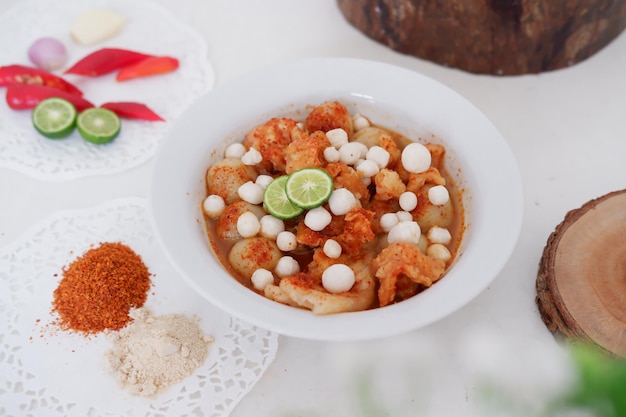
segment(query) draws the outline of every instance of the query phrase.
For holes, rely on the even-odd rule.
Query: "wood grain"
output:
[[[337,0],[338,5],[346,20],[367,36],[395,50],[444,65],[475,73],[510,75],[549,71],[573,65],[593,55],[609,43],[626,28],[626,1],[622,0],[380,0]]]
[[[536,285],[537,291],[536,301],[545,324],[554,335],[569,342],[581,341],[595,344],[607,352],[620,357],[626,357],[626,190],[613,192],[588,202],[578,209],[569,212],[548,239],[540,262]]]

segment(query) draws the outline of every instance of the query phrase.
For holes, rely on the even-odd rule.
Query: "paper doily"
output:
[[[207,57],[207,44],[200,34],[176,19],[171,13],[160,6],[138,0],[92,0],[84,1],[62,0],[24,0],[0,16],[0,50],[2,54],[0,65],[19,64],[32,66],[27,57],[27,49],[38,37],[53,36],[62,41],[68,50],[69,59],[67,65],[71,65],[89,53],[104,47],[118,47],[153,54],[176,56],[180,62],[178,70],[168,74],[122,82],[115,82],[115,73],[93,78],[70,75],[63,76],[82,90],[85,98],[98,105],[108,101],[138,101],[147,105],[164,118],[167,122],[150,122],[122,119],[122,133],[109,145],[93,145],[83,140],[77,132],[63,140],[50,140],[38,134],[32,126],[29,110],[16,111],[9,108],[4,98],[5,89],[0,87],[0,130],[2,137],[0,144],[0,166],[11,168],[41,180],[56,181],[120,172],[142,164],[155,154],[156,149],[167,128],[195,99],[211,90],[214,83],[214,73]],[[127,19],[125,27],[117,36],[98,45],[83,47],[71,40],[69,33],[74,18],[82,11],[99,7],[114,11]],[[62,70],[54,72],[62,76]]]
[[[273,360],[278,347],[278,335],[232,318],[207,302],[188,287],[166,260],[150,227],[145,199],[129,198],[109,202],[88,210],[64,211],[50,217],[34,227],[17,241],[0,249],[0,415],[21,416],[142,416],[153,417],[171,415],[227,416],[259,379]],[[124,242],[140,255],[151,272],[153,284],[146,303],[157,315],[176,313],[199,317],[202,330],[214,338],[206,362],[189,377],[152,399],[132,396],[120,387],[107,365],[105,354],[114,345],[103,333],[87,338],[75,333],[59,331],[51,322],[54,317],[50,312],[53,292],[61,278],[61,269],[94,244],[106,241]]]

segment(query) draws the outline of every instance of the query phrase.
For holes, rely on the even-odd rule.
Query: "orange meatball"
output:
[[[308,132],[321,131],[325,132],[337,128],[343,128],[350,138],[353,133],[353,127],[352,116],[346,107],[341,103],[334,101],[328,101],[314,108],[308,115],[305,121],[305,127]]]
[[[261,153],[263,160],[259,165],[259,168],[268,172],[277,171],[285,171],[285,156],[284,149],[294,140],[301,137],[304,133],[299,127],[295,120],[287,118],[273,118],[265,123],[256,127],[247,133],[242,144],[248,149],[252,147]]]

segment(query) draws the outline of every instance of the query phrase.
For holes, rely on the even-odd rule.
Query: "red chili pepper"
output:
[[[176,70],[179,66],[179,61],[175,58],[167,56],[153,56],[123,68],[119,71],[116,77],[116,81],[124,81],[136,78],[167,73]]]
[[[8,86],[14,84],[19,84],[40,85],[55,88],[74,95],[83,96],[82,91],[69,82],[58,76],[47,71],[40,69],[16,64],[0,67],[0,86]]]
[[[116,113],[119,117],[152,121],[161,121],[165,120],[144,104],[135,102],[109,102],[101,105],[100,107],[108,109]]]
[[[64,73],[69,74],[75,74],[87,76],[98,76],[106,74],[116,70],[136,63],[153,56],[147,54],[119,48],[102,48],[86,56],[77,62]]]
[[[7,86],[6,97],[6,101],[10,108],[17,110],[30,109],[34,108],[40,101],[52,97],[57,97],[65,99],[71,102],[79,112],[86,109],[95,106],[82,97],[51,87],[33,84],[12,84]]]

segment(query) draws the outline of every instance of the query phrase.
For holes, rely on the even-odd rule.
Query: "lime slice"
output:
[[[80,113],[77,118],[76,123],[79,132],[86,141],[96,144],[103,144],[111,142],[119,133],[121,128],[121,124],[119,116],[110,110],[103,108],[89,108]]]
[[[285,185],[288,178],[287,174],[274,179],[265,189],[263,196],[263,203],[266,211],[275,217],[285,220],[295,218],[304,212],[303,208],[296,206],[289,201],[285,192]]]
[[[65,138],[71,134],[74,130],[77,116],[77,111],[74,105],[67,100],[55,97],[53,97],[41,101],[33,110],[32,115],[32,122],[35,128],[39,133],[48,138],[55,139]]]
[[[329,199],[333,189],[333,179],[327,172],[319,168],[304,168],[290,174],[285,185],[285,191],[288,199],[294,204],[305,209],[310,209],[320,206]]]

